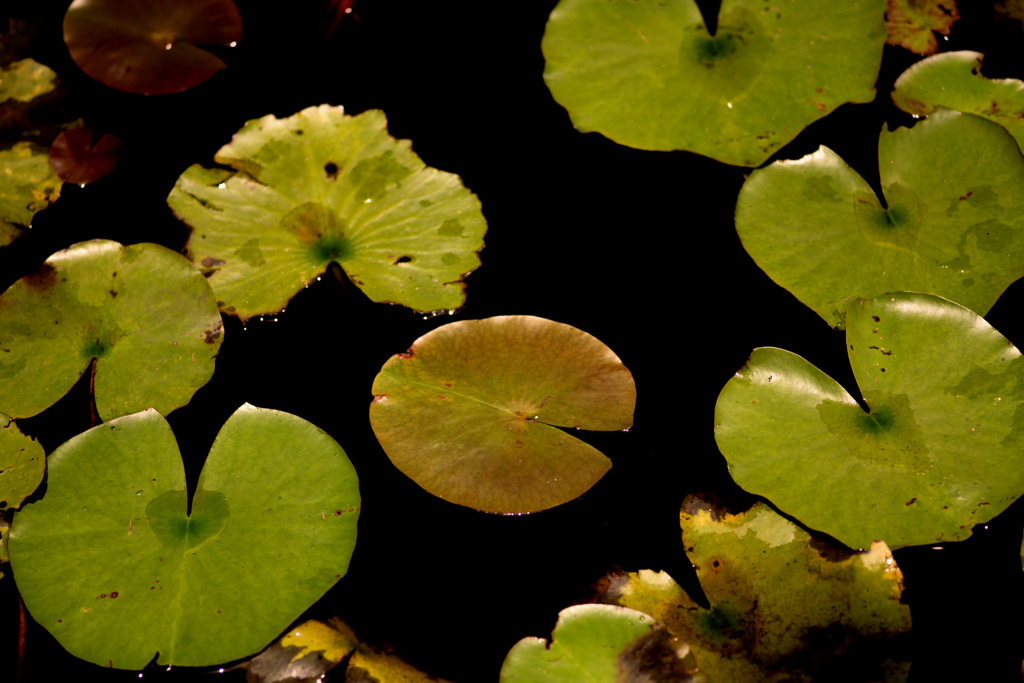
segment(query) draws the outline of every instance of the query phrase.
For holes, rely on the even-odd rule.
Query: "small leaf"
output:
[[[978,52],[959,51],[939,54],[920,61],[911,66],[896,80],[892,97],[895,104],[902,109],[917,116],[930,116],[942,107],[976,115],[1003,126],[1016,140],[1019,146],[1024,145],[1024,82],[1016,79],[988,79],[980,74],[984,56]]]
[[[58,80],[55,72],[50,68],[31,59],[23,59],[0,67],[0,104],[8,104],[11,100],[22,103],[28,103],[42,95],[50,93],[56,88]]]
[[[608,459],[594,448],[562,431],[558,427],[608,431],[630,428],[636,399],[633,377],[614,353],[596,338],[571,326],[531,316],[506,316],[446,324],[416,340],[408,352],[388,359],[373,383],[370,422],[379,442],[395,466],[436,497],[485,511],[509,514],[531,512],[553,507],[578,497],[596,483],[612,465]]]
[[[894,666],[892,661],[900,662],[899,636],[910,633],[910,609],[901,603],[902,575],[885,543],[874,543],[870,549],[856,554],[831,541],[814,538],[760,502],[740,514],[729,514],[714,498],[686,496],[680,516],[687,557],[693,562],[710,608],[695,603],[667,573],[642,570],[637,573],[614,573],[602,581],[597,601],[629,607],[652,615],[674,635],[689,643],[695,659],[711,681],[758,683],[767,680],[797,682],[852,680],[900,682],[906,679],[907,662]]]
[[[201,46],[214,45],[232,45],[241,39],[242,21],[238,9],[231,0],[148,0],[141,2],[130,0],[75,0],[68,9],[63,24],[64,39],[73,60],[88,76],[112,88],[135,94],[162,94],[180,92],[202,83],[226,66],[220,58]]]
[[[230,417],[217,436],[189,504],[183,466],[168,422],[153,410],[122,417],[78,435],[51,453],[46,495],[16,513],[10,538],[11,568],[28,611],[74,656],[109,668],[140,669],[155,658],[160,665],[206,666],[247,656],[264,647],[345,574],[354,547],[360,503],[356,473],[341,447],[328,434],[294,415],[245,405]]]
[[[460,308],[465,299],[463,277],[477,267],[486,227],[477,198],[463,186],[458,176],[427,167],[412,151],[409,141],[398,141],[387,134],[383,112],[369,111],[354,117],[345,115],[341,107],[311,107],[283,120],[271,116],[249,121],[215,157],[216,162],[236,168],[236,173],[194,165],[181,176],[167,201],[176,214],[194,228],[186,248],[189,257],[206,273],[223,310],[242,319],[282,310],[290,299],[336,261],[359,288],[373,301],[402,304],[423,312]]]
[[[780,161],[752,172],[738,194],[735,226],[745,249],[767,274],[835,327],[842,327],[847,303],[852,297],[875,297],[887,291],[927,291],[956,301],[984,315],[1012,282],[1024,275],[1024,158],[1013,139],[1000,127],[974,116],[943,110],[910,128],[881,133],[879,144],[879,169],[884,205],[868,184],[827,147],[796,161]]]
[[[503,683],[517,682],[534,683],[585,681],[596,683],[640,683],[652,681],[672,681],[676,683],[705,683],[708,679],[699,671],[687,645],[670,634],[650,616],[632,609],[609,605],[587,604],[566,608],[560,612],[549,644],[543,638],[524,638],[509,651],[501,670],[499,681]]]
[[[955,0],[887,0],[886,25],[888,35],[886,43],[901,46],[919,55],[933,55],[938,49],[938,42],[935,34],[948,35],[953,23],[960,19]]]
[[[18,280],[0,296],[0,315],[5,323],[0,328],[0,408],[14,417],[28,417],[43,411],[63,396],[94,363],[95,402],[100,417],[105,420],[153,406],[165,415],[187,403],[198,389],[211,379],[224,327],[213,296],[204,278],[185,258],[155,243],[124,246],[112,241],[96,240],[80,243],[51,256],[37,273]]]
[[[847,320],[847,345],[853,373],[869,411],[865,411],[840,385],[797,355],[775,348],[755,349],[746,365],[725,386],[716,405],[716,440],[738,485],[768,499],[782,511],[854,548],[867,548],[874,540],[883,540],[892,548],[965,539],[973,526],[991,520],[1024,492],[1024,362],[1016,348],[978,315],[952,302],[927,294],[897,293],[851,303]]]
[[[62,183],[51,167],[47,150],[31,142],[23,141],[15,144],[12,148],[0,151],[0,247],[5,246],[21,235],[23,228],[31,227],[32,217],[58,198]]]
[[[120,139],[110,134],[105,134],[93,145],[93,133],[89,128],[77,127],[63,132],[56,138],[50,149],[50,164],[62,181],[83,185],[88,184],[109,174],[115,166],[119,157],[120,149],[122,143]]]
[[[0,412],[0,510],[16,508],[31,494],[36,490],[43,480],[46,458],[42,446],[34,439],[22,433],[8,416]]]
[[[761,0],[723,0],[714,37],[710,34],[693,0],[561,0],[548,19],[542,44],[546,62],[544,78],[556,101],[567,109],[575,127],[584,132],[597,131],[621,144],[651,150],[688,150],[739,166],[758,166],[807,126],[847,102],[871,102],[885,40],[884,0],[822,4],[813,2],[767,4]]]

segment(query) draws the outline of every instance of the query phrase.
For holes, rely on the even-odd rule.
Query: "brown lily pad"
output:
[[[62,181],[85,185],[108,175],[113,169],[118,161],[122,140],[110,134],[105,134],[93,144],[93,132],[87,128],[80,127],[66,130],[56,138],[50,149],[50,165]]]

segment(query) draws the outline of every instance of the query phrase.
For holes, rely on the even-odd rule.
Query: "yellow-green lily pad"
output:
[[[538,511],[573,500],[593,486],[612,465],[607,456],[558,427],[605,431],[628,429],[631,425],[637,392],[631,375],[617,356],[602,342],[575,327],[533,316],[503,316],[445,324],[416,340],[408,351],[387,360],[372,385],[371,425],[385,453],[398,468],[430,493],[449,501],[486,511],[508,514]]]
[[[457,309],[465,302],[463,276],[476,268],[486,226],[478,200],[455,175],[427,167],[413,152],[409,141],[398,141],[387,134],[384,113],[374,110],[348,117],[340,107],[314,106],[282,120],[271,116],[249,121],[214,158],[235,171],[192,166],[181,176],[167,201],[176,214],[193,227],[185,252],[207,276],[223,311],[245,319],[282,310],[292,297],[336,262],[359,288],[373,301],[401,304],[422,312]]]
[[[556,101],[566,108],[577,130],[598,132],[621,144],[650,150],[688,150],[737,166],[758,166],[810,124],[846,102],[871,102],[885,41],[884,0],[831,3],[809,2],[767,3],[762,0],[723,0],[714,36],[710,35],[696,3],[691,0],[561,0],[551,13],[541,45],[546,61],[544,78]]]
[[[6,246],[23,234],[25,229],[31,227],[33,216],[59,197],[62,182],[50,164],[49,153],[47,149],[29,141],[22,141],[14,144],[10,149],[0,150],[0,247]]]
[[[41,445],[34,439],[22,433],[10,417],[0,412],[0,510],[18,508],[24,500],[36,490],[42,481],[45,470],[45,453]]]
[[[895,292],[870,300],[859,299],[849,305],[846,338],[850,362],[867,411],[839,384],[799,356],[777,348],[755,348],[748,361],[723,388],[715,408],[716,438],[734,479],[743,488],[768,498],[783,512],[855,549],[882,539],[892,548],[965,539],[974,525],[989,521],[1024,493],[1024,363],[1018,350],[976,313],[937,296]]]

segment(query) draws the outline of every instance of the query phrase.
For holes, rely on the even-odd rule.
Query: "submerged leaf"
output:
[[[0,413],[0,510],[16,508],[42,483],[45,467],[45,453],[41,445],[34,439],[22,433],[7,415]]]
[[[1024,82],[1017,79],[988,79],[980,74],[984,57],[980,52],[959,51],[939,54],[915,63],[896,79],[892,98],[895,104],[903,110],[918,116],[930,116],[942,107],[976,115],[1003,126],[1016,140],[1019,146],[1024,147]]]
[[[846,335],[851,366],[869,413],[836,382],[796,354],[773,348],[756,348],[747,363],[724,387],[716,405],[716,439],[734,479],[743,488],[768,498],[784,512],[854,548],[866,548],[877,539],[893,547],[960,540],[971,535],[971,526],[991,520],[1024,492],[1024,361],[1015,347],[974,312],[932,295],[897,293],[850,304]]]
[[[887,0],[886,23],[888,44],[901,46],[920,55],[932,55],[938,50],[938,42],[935,33],[945,36],[949,34],[952,24],[960,18],[955,0]]]
[[[73,60],[90,77],[112,88],[136,94],[163,94],[183,91],[204,82],[227,65],[203,46],[216,45],[229,46],[241,39],[242,21],[237,6],[229,0],[75,0],[68,9],[63,25],[64,39]]]
[[[637,396],[632,376],[615,354],[596,338],[571,326],[532,316],[504,316],[446,324],[416,340],[408,352],[388,359],[373,383],[370,422],[379,442],[394,464],[423,488],[441,498],[481,510],[508,514],[538,511],[572,500],[592,487],[612,465],[609,460],[597,450],[557,427],[607,431],[629,429]]]
[[[184,469],[168,422],[153,410],[119,418],[74,437],[51,454],[46,496],[16,512],[10,540],[11,567],[27,609],[72,655],[112,668],[140,669],[158,655],[157,663],[191,666],[215,665],[252,654],[265,646],[345,574],[354,547],[360,503],[356,473],[341,447],[328,434],[294,415],[245,405],[232,415],[220,431],[207,458],[191,501],[187,499]]]
[[[8,105],[11,100],[22,103],[28,103],[40,96],[51,92],[56,88],[57,80],[57,75],[52,69],[31,59],[23,59],[0,67],[0,104]]]
[[[707,677],[699,671],[693,655],[685,643],[674,637],[650,616],[632,609],[610,605],[586,604],[567,608],[561,611],[549,644],[542,638],[524,638],[510,650],[501,669],[499,682],[547,683],[553,681],[589,681],[595,683],[642,683],[650,681],[672,681],[676,683],[706,683]]]
[[[834,3],[766,3],[761,0],[723,0],[714,37],[709,34],[696,3],[691,0],[562,0],[550,15],[542,44],[546,63],[544,78],[555,99],[566,108],[579,131],[597,131],[621,144],[652,150],[689,150],[736,166],[758,166],[807,126],[847,102],[871,102],[885,39],[884,0]]]
[[[0,409],[14,417],[28,417],[43,411],[63,396],[94,363],[95,407],[103,420],[153,407],[165,415],[189,402],[193,394],[211,378],[222,339],[223,324],[210,288],[200,273],[185,258],[157,244],[141,244],[125,247],[113,241],[96,240],[80,243],[51,256],[38,272],[16,281],[0,298]]]
[[[55,140],[50,149],[50,164],[62,181],[83,185],[88,184],[109,174],[117,163],[122,142],[118,137],[106,133],[93,144],[93,133],[89,128],[77,127],[63,132]]]
[[[486,227],[477,198],[463,186],[458,176],[429,168],[412,151],[410,141],[398,141],[386,133],[384,113],[370,110],[354,117],[345,115],[341,107],[311,107],[283,120],[271,116],[249,121],[215,157],[215,161],[236,169],[235,173],[193,165],[181,176],[167,201],[176,214],[193,227],[186,252],[208,277],[223,310],[245,320],[253,316],[282,310],[290,299],[334,263],[373,301],[401,304],[423,312],[459,308],[465,301],[463,277],[477,267]]]
[[[736,229],[746,250],[767,275],[836,327],[842,327],[847,303],[852,297],[873,297],[888,291],[923,291],[946,297],[984,315],[1012,282],[1024,275],[1024,160],[1014,140],[1000,127],[977,117],[943,110],[909,128],[882,133],[879,142],[879,172],[885,203],[876,197],[869,184],[827,147],[796,161],[780,161],[752,172],[739,193],[736,211]]]
[[[744,513],[728,514],[715,499],[687,496],[680,515],[686,554],[693,563],[711,607],[706,608],[693,601],[667,573],[642,570],[638,573],[614,573],[602,582],[597,600],[644,611],[660,621],[670,633],[689,643],[695,658],[710,680],[737,683],[772,681],[803,682],[835,680],[882,680],[893,683],[905,681],[908,663],[893,664],[901,655],[896,637],[911,630],[910,608],[900,603],[902,576],[884,542],[872,544],[870,550],[854,554],[835,543],[813,537],[760,502]]]

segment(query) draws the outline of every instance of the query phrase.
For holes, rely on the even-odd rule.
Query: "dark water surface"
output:
[[[587,587],[612,567],[665,569],[687,588],[697,584],[679,538],[678,507],[687,493],[709,491],[740,507],[754,500],[732,484],[713,437],[713,412],[717,393],[757,345],[794,350],[854,391],[842,336],[768,279],[743,251],[732,225],[732,211],[745,171],[687,153],[655,153],[621,147],[596,134],[579,134],[542,83],[541,35],[554,0],[514,3],[461,0],[428,3],[361,0],[328,40],[323,35],[326,2],[269,3],[239,0],[246,28],[240,46],[224,52],[230,68],[183,94],[145,98],[114,92],[82,76],[63,46],[59,24],[67,3],[33,0],[13,4],[9,14],[46,21],[29,55],[57,70],[89,127],[124,139],[123,156],[114,174],[83,189],[66,185],[58,202],[37,217],[32,233],[0,253],[0,289],[36,269],[50,252],[95,237],[183,248],[188,232],[164,201],[179,174],[192,163],[212,164],[212,156],[246,120],[272,113],[282,118],[319,103],[343,105],[349,113],[382,108],[393,136],[409,139],[426,164],[458,175],[480,199],[489,225],[481,268],[468,278],[468,302],[456,315],[426,319],[403,308],[370,303],[358,290],[327,276],[300,293],[276,322],[228,322],[214,379],[170,418],[193,486],[218,428],[242,402],[295,413],[331,433],[358,469],[363,500],[359,537],[349,573],[306,616],[342,616],[366,642],[393,645],[402,656],[430,673],[460,682],[494,681],[507,650],[522,637],[549,635],[558,611],[585,596]],[[615,462],[603,480],[580,499],[543,513],[511,518],[484,514],[435,499],[394,468],[376,442],[367,418],[372,379],[386,360],[441,323],[506,314],[530,314],[577,326],[610,345],[635,375],[638,393],[635,426],[629,433],[580,434]],[[959,545],[897,551],[914,620],[912,681],[960,680],[1019,681],[1024,649],[1024,591],[1020,557],[1022,508],[1019,504]],[[879,102],[844,108],[806,132],[781,154],[795,159],[826,143],[868,178],[878,175],[874,151],[882,123],[905,121],[886,101],[891,82],[913,59],[899,49],[886,49]],[[986,10],[963,8],[965,17],[946,45],[988,52],[989,75],[1024,77],[1020,28],[994,27]],[[71,657],[29,619],[24,680],[137,679],[137,672],[102,672]],[[49,451],[90,425],[86,386],[81,385],[43,416],[18,422]],[[19,607],[10,577],[0,581],[0,681],[12,680]],[[988,319],[1017,345],[1024,344],[1024,287],[1018,284],[1006,293]],[[145,678],[193,678],[195,673],[146,671]]]

